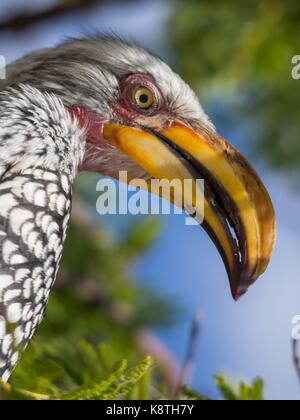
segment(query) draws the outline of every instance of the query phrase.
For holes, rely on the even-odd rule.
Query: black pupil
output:
[[[140,102],[144,104],[148,102],[148,98],[149,99],[147,94],[141,94],[139,100],[140,98]]]

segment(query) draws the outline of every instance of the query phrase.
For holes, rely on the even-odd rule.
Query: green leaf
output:
[[[223,376],[216,376],[215,378],[217,386],[221,393],[224,398],[224,399],[232,401],[240,400],[237,394],[235,392],[232,387]]]
[[[184,385],[186,386],[181,387],[179,393],[179,399],[184,400],[194,400],[205,401],[209,400],[208,398],[202,395],[188,386]]]
[[[216,382],[219,389],[224,399],[229,400],[241,400],[245,401],[254,400],[264,400],[264,383],[262,379],[258,378],[253,381],[252,385],[249,385],[242,381],[240,382],[238,388],[237,392],[232,385],[231,385],[227,379],[222,376],[216,376]]]
[[[146,374],[152,368],[152,358],[148,357],[146,359],[133,368],[127,369],[128,363],[126,360],[121,361],[116,369],[104,379],[97,383],[94,383],[89,386],[79,388],[69,393],[62,396],[61,398],[67,400],[110,400],[128,396],[138,385]]]

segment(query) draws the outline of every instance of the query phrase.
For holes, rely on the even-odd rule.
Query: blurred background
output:
[[[132,398],[170,398],[185,381],[196,393],[211,398],[220,398],[226,391],[225,377],[233,384],[243,381],[250,383],[255,377],[262,377],[265,383],[265,398],[270,399],[300,399],[300,388],[293,360],[291,341],[292,318],[300,312],[300,217],[300,81],[292,79],[292,57],[299,54],[300,3],[296,1],[262,0],[212,2],[208,0],[126,0],[120,1],[82,0],[12,0],[0,2],[0,53],[10,62],[35,49],[54,46],[68,37],[79,37],[94,31],[113,32],[127,39],[133,39],[161,56],[196,90],[202,104],[221,134],[239,148],[254,165],[269,189],[277,212],[278,242],[268,271],[240,302],[234,304],[230,295],[226,272],[214,246],[201,228],[184,226],[185,217],[176,215],[155,217],[121,216],[100,217],[95,210],[97,176],[82,174],[77,188],[72,221],[60,273],[55,290],[51,297],[46,319],[12,378],[13,386],[44,395],[58,396],[106,378],[110,385],[103,388],[102,398],[126,394]],[[197,352],[192,358],[193,372],[186,360],[186,353],[194,349],[196,340]],[[200,311],[201,322],[191,336],[192,321]],[[154,357],[154,367],[150,369],[151,361],[142,357],[149,354]],[[182,391],[183,398],[194,393],[190,388]],[[215,375],[223,375],[218,381],[217,388]],[[116,393],[109,394],[108,388]]]

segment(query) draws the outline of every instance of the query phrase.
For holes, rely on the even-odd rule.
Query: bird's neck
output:
[[[60,100],[55,96],[44,93],[32,87],[25,86],[15,89],[7,89],[0,92],[0,363],[0,378],[7,381],[19,357],[19,349],[25,348],[43,317],[51,286],[56,278],[70,216],[73,185],[79,168],[84,158],[85,146],[85,133]]]
[[[76,120],[67,110],[63,104],[56,96],[47,94],[28,86],[24,86],[18,89],[8,89],[0,92],[0,177],[8,170],[21,173],[29,168],[41,167],[48,170],[67,173],[72,181],[76,178],[77,172],[83,161],[85,150],[85,133]]]

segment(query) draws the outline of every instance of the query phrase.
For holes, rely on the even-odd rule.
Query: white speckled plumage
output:
[[[19,349],[26,346],[43,317],[50,290],[57,272],[65,238],[70,213],[72,187],[84,155],[84,139],[83,132],[58,98],[41,92],[34,88],[23,86],[20,90],[9,89],[0,93],[0,165],[1,169],[0,190],[0,369],[0,377],[6,381],[18,359]]]

